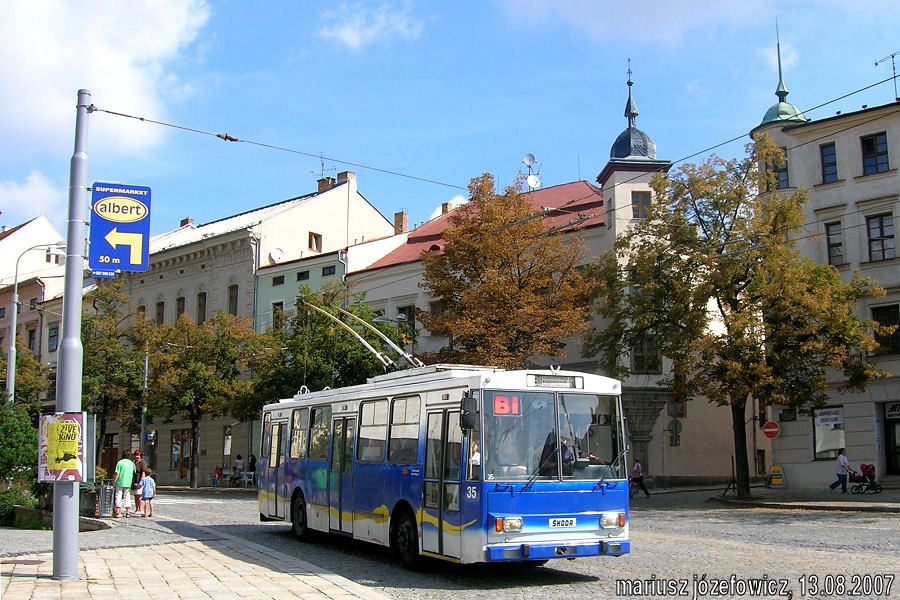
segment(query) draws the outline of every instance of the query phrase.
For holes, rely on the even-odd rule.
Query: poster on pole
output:
[[[86,470],[85,451],[86,443],[85,426],[86,418],[84,412],[60,412],[40,416],[38,464],[38,481],[47,483],[62,482],[80,482],[85,480]]]

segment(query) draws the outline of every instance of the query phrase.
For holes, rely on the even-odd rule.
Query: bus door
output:
[[[329,521],[331,530],[347,533],[353,533],[353,476],[352,472],[353,456],[353,450],[356,433],[356,417],[337,417],[333,422],[331,457],[329,480]]]
[[[269,447],[269,455],[266,478],[266,489],[268,493],[268,515],[274,518],[288,518],[285,508],[287,501],[284,490],[284,476],[285,458],[284,445],[286,422],[273,422],[271,426],[271,437]]]
[[[424,520],[422,546],[424,551],[455,558],[460,558],[461,538],[460,497],[462,473],[461,465],[462,439],[462,432],[459,426],[459,410],[445,410],[429,412],[427,416],[427,432],[425,462],[424,503],[426,515]]]

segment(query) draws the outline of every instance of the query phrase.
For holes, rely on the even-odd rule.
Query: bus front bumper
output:
[[[599,555],[618,556],[630,553],[630,540],[612,540],[586,543],[578,542],[568,544],[552,543],[534,543],[493,545],[486,548],[486,558],[487,562],[542,560],[561,558],[571,559]]]

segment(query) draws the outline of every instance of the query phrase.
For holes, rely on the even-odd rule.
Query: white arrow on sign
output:
[[[132,233],[118,232],[117,228],[113,228],[104,238],[114,250],[119,245],[130,246],[130,256],[129,258],[130,264],[141,264],[141,259],[142,241],[143,235],[140,233]]]

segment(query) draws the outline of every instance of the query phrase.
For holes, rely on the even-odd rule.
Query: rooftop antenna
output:
[[[320,153],[320,169],[321,173],[320,178],[323,179],[325,178],[326,171],[334,171],[337,169],[334,167],[326,169],[324,155],[323,153]],[[315,174],[317,171],[310,171],[311,174]]]
[[[875,67],[884,62],[890,59],[892,67],[892,77],[894,85],[895,95],[895,100],[900,102],[900,95],[898,95],[896,70],[895,63],[895,56],[900,55],[900,51],[897,51],[875,62]]]
[[[526,177],[526,182],[529,188],[529,192],[541,186],[541,182],[539,178],[539,168],[537,173],[533,172],[533,167],[536,162],[535,156],[531,153],[526,153],[521,161],[527,166],[528,174]]]

